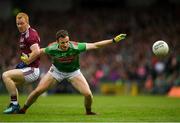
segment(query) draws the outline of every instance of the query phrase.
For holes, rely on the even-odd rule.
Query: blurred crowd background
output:
[[[128,38],[117,44],[115,44],[98,50],[88,51],[81,54],[80,57],[81,70],[88,82],[91,88],[94,93],[115,94],[167,94],[172,87],[176,86],[180,86],[180,45],[179,41],[180,37],[180,0],[25,0],[0,0],[0,74],[2,75],[3,72],[14,68],[19,61],[18,48],[18,37],[19,33],[16,27],[15,16],[19,11],[26,12],[30,18],[30,25],[37,30],[41,38],[41,47],[44,47],[55,40],[55,33],[60,29],[65,29],[69,31],[70,37],[71,40],[81,42],[93,42],[112,38],[121,33],[126,33]],[[167,42],[170,48],[168,56],[160,59],[153,55],[152,50],[152,44],[158,40],[163,40]],[[76,92],[72,87],[65,79],[62,83],[57,83],[57,86],[49,90],[48,93],[72,93]],[[41,57],[41,76],[43,76],[48,70],[51,64],[49,57]],[[28,93],[36,86],[38,82],[32,86],[26,86],[22,89],[21,87],[22,92]],[[1,77],[0,80],[0,92],[7,92],[4,86]]]

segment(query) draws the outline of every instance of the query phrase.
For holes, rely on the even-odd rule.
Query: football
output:
[[[161,40],[157,41],[153,44],[152,49],[152,50],[155,55],[159,57],[166,56],[167,55],[169,51],[169,47],[167,43],[165,41]]]

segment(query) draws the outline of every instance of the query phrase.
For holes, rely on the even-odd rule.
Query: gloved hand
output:
[[[116,43],[117,43],[122,40],[125,39],[127,34],[121,34],[117,35],[117,36],[113,38],[113,42]]]
[[[27,55],[23,53],[22,54],[20,58],[25,64],[28,64],[28,55]]]
[[[29,67],[23,62],[21,62],[17,64],[15,68],[17,69],[21,69],[27,67]]]

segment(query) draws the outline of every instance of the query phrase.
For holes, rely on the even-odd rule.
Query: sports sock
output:
[[[86,108],[86,112],[88,113],[91,112],[91,108]]]
[[[17,96],[11,96],[11,103],[15,105],[18,105]]]
[[[91,108],[86,108],[86,115],[98,115],[96,113],[91,111]]]

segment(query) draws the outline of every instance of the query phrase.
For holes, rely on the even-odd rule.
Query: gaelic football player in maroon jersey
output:
[[[25,83],[30,83],[35,81],[39,78],[40,72],[39,68],[40,60],[39,56],[40,50],[40,45],[39,47],[40,39],[38,33],[34,29],[30,27],[29,23],[29,19],[28,14],[20,12],[22,13],[18,13],[16,17],[16,24],[18,29],[20,33],[19,45],[20,49],[20,55],[22,62],[18,64],[16,68],[15,69],[4,72],[2,76],[4,83],[10,95],[10,100],[11,98],[10,105],[4,111],[3,113],[7,114],[11,114],[16,113],[19,111],[20,107],[18,101],[18,91],[16,85],[17,85]]]

